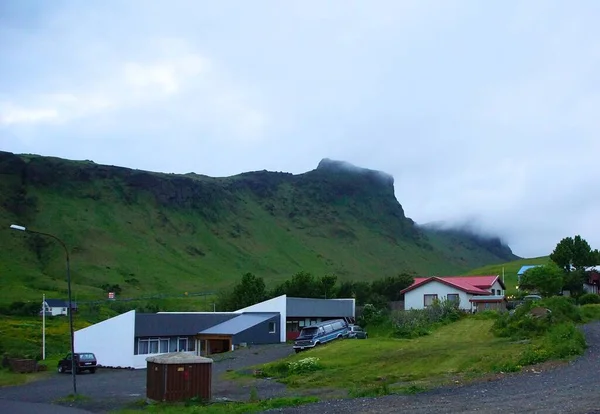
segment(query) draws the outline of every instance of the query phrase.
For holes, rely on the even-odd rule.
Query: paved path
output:
[[[387,414],[402,412],[408,412],[417,414],[452,413],[471,413],[475,412],[494,413],[549,413],[600,414],[600,322],[594,322],[583,327],[589,347],[583,356],[571,363],[542,372],[538,371],[508,375],[499,380],[475,383],[471,385],[441,388],[411,396],[390,395],[385,397],[326,401],[289,409],[271,410],[269,412],[294,413],[318,412],[322,414],[345,413],[362,413]]]

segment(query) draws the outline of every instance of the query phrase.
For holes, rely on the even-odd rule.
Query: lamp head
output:
[[[22,231],[26,231],[26,227],[18,225],[13,224],[9,227],[12,229]]]

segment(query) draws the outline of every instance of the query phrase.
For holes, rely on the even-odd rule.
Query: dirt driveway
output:
[[[239,349],[234,352],[215,356],[213,367],[213,380],[212,389],[214,398],[226,398],[236,400],[246,400],[250,397],[251,387],[255,387],[260,397],[266,398],[287,393],[284,386],[273,381],[263,380],[254,380],[252,385],[226,381],[219,377],[228,370],[236,370],[251,366],[268,362],[282,358],[293,353],[292,347],[288,344],[274,344]],[[93,412],[105,412],[116,409],[146,398],[146,370],[118,370],[100,369],[94,374],[84,373],[76,377],[78,393],[90,399],[79,402],[75,406]],[[32,403],[52,403],[72,393],[72,386],[71,375],[52,374],[48,378],[21,386],[0,388],[0,412],[10,412],[3,410],[13,401]]]

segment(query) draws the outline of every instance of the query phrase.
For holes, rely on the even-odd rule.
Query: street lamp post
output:
[[[71,363],[71,367],[73,390],[74,395],[77,395],[76,380],[75,358],[74,345],[74,341],[73,318],[72,314],[73,310],[71,291],[70,262],[69,252],[64,242],[56,236],[46,233],[30,230],[23,226],[13,224],[10,227],[11,229],[46,236],[55,239],[64,249],[66,256],[66,266],[68,290],[68,311],[70,330]]]

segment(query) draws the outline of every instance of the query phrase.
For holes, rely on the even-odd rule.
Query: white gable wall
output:
[[[286,342],[286,331],[287,309],[287,295],[281,295],[281,296],[273,298],[263,302],[241,309],[240,309],[235,312],[278,312],[280,315],[280,342]]]
[[[125,313],[79,330],[74,333],[75,352],[93,352],[96,356],[99,365],[111,367],[135,367],[134,355],[135,315],[135,309]],[[146,366],[144,361],[143,367]]]
[[[434,280],[405,293],[404,305],[406,310],[413,309],[424,309],[424,294],[437,294],[439,300],[446,299],[448,294],[458,294],[460,301],[459,308],[470,311],[472,307],[470,301],[468,300],[474,296],[463,291]]]
[[[493,289],[495,290],[495,294],[496,296],[500,296],[504,294],[504,290],[503,292],[502,287],[500,284],[499,280],[500,279],[496,280],[489,290]],[[497,292],[500,291],[501,291],[501,293]]]

